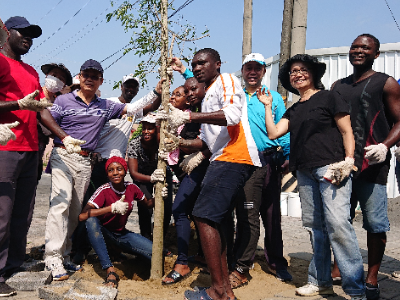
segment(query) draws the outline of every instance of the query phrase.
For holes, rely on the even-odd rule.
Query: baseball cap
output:
[[[65,73],[67,82],[66,83],[68,86],[72,84],[72,76],[70,72],[66,67],[64,64],[60,63],[61,64],[53,63],[48,63],[50,64],[45,64],[41,66],[41,69],[44,74],[47,75],[52,69],[57,68],[61,69],[64,73]]]
[[[266,65],[265,60],[262,54],[256,53],[251,53],[246,56],[242,64],[242,66],[251,61],[255,61],[262,65]]]
[[[13,16],[15,17],[11,17],[5,22],[5,26],[6,26],[8,30],[13,29],[20,29],[24,28],[29,30],[31,39],[32,38],[38,38],[42,33],[42,29],[37,25],[30,24],[26,18],[25,17],[17,16]]]
[[[90,60],[85,61],[83,65],[81,66],[80,71],[88,70],[89,69],[93,69],[98,71],[103,74],[104,71],[101,65],[98,61],[92,59],[88,59]]]
[[[139,86],[140,84],[139,79],[136,77],[131,73],[131,74],[124,76],[123,75],[122,83],[124,83],[129,80],[135,80],[138,84]]]

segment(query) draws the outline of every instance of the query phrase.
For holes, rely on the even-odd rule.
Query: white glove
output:
[[[158,182],[163,182],[165,177],[164,171],[161,169],[157,169],[152,173],[150,181],[151,183]]]
[[[0,124],[0,145],[5,146],[8,142],[10,140],[16,140],[16,136],[12,130],[10,129],[13,128],[14,128],[20,124],[18,121],[14,121],[16,122],[10,123]]]
[[[397,161],[400,162],[400,147],[396,147],[395,154],[394,152]]]
[[[388,148],[383,144],[381,143],[377,145],[371,145],[363,149],[366,151],[365,157],[368,161],[368,164],[371,165],[381,163],[385,161],[386,159]]]
[[[81,145],[87,142],[83,140],[81,140],[75,139],[68,135],[62,141],[65,147],[67,152],[70,154],[75,153],[79,153],[81,150],[80,144]]]
[[[169,68],[168,66],[166,70],[167,74],[168,75],[171,77],[173,76],[173,71],[174,71],[172,67],[170,65]]]
[[[165,186],[164,186],[161,191],[161,194],[162,198],[167,198],[168,196],[168,188]]]
[[[128,202],[124,202],[125,198],[125,195],[123,195],[120,200],[116,201],[116,202],[111,204],[111,212],[114,214],[119,214],[123,215],[127,212],[129,207],[129,203]]]
[[[186,157],[185,158],[179,165],[185,173],[190,174],[205,158],[205,157],[201,151],[197,151],[199,152],[193,153],[191,154]]]
[[[344,161],[341,161],[336,163],[330,164],[327,171],[324,176],[325,179],[329,181],[333,184],[338,185],[345,179],[350,176],[351,173],[354,169],[354,158],[348,157],[346,157]]]
[[[158,157],[163,160],[166,161],[168,160],[168,151],[167,153],[166,149],[160,149],[158,153]]]
[[[24,97],[24,98],[17,101],[19,106],[21,110],[28,110],[36,112],[38,112],[42,111],[42,110],[52,106],[53,104],[48,102],[47,99],[44,98],[39,101],[35,100],[35,96],[39,95],[39,91],[37,89],[36,91]]]
[[[176,108],[170,103],[168,105],[170,111],[168,115],[168,122],[170,126],[178,128],[181,125],[190,122],[191,118],[191,112],[186,112]]]
[[[168,152],[172,152],[173,151],[179,147],[179,143],[180,139],[176,136],[172,134],[169,132],[165,131],[164,134],[165,134],[164,143],[165,150]]]

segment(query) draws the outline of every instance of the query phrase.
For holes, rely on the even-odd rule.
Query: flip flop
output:
[[[244,279],[239,276],[236,271],[232,271],[229,275],[229,281],[232,289],[235,289],[244,286],[248,284],[248,279],[246,278]]]
[[[162,285],[169,285],[177,283],[186,278],[190,276],[191,274],[191,272],[190,272],[187,274],[182,276],[181,274],[174,270],[173,270],[163,279],[170,278],[174,280],[170,282],[164,282],[164,280],[162,281]]]
[[[214,300],[206,293],[206,289],[202,289],[198,290],[186,290],[184,294],[185,298],[185,300]]]
[[[109,287],[112,287],[107,284],[112,283],[114,285],[113,288],[118,288],[119,277],[116,273],[111,271],[111,272],[108,273],[106,279],[103,283],[105,285]],[[117,279],[109,279],[107,278],[111,275],[112,275]]]

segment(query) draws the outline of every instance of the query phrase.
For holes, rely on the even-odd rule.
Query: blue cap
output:
[[[101,65],[98,61],[92,59],[88,59],[90,60],[85,61],[83,65],[81,66],[80,71],[88,70],[89,69],[93,69],[98,71],[103,74],[104,71]]]
[[[25,29],[29,30],[29,36],[32,38],[38,38],[42,33],[42,29],[37,25],[30,24],[26,18],[19,16],[13,16],[15,17],[10,17],[5,23],[5,25],[8,30],[13,29]]]

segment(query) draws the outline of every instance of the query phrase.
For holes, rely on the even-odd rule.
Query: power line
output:
[[[195,0],[187,0],[183,3],[185,4],[183,4],[172,13],[168,18],[170,18],[176,14],[182,9],[188,5]]]
[[[387,1],[388,0],[385,0],[387,6],[396,25],[399,31],[400,31],[400,27],[396,20],[394,15]]]
[[[63,0],[60,0],[57,4],[44,15],[41,19],[36,22],[37,23],[38,23],[44,18],[52,12]]]
[[[69,21],[75,17],[75,16],[79,14],[81,10],[87,6],[87,4],[92,0],[88,0],[84,5],[83,7],[82,7],[71,17],[60,27],[51,35],[46,39],[40,43],[40,44],[30,51],[30,53],[31,53],[38,48],[52,37],[58,32],[65,26],[69,23]]]

